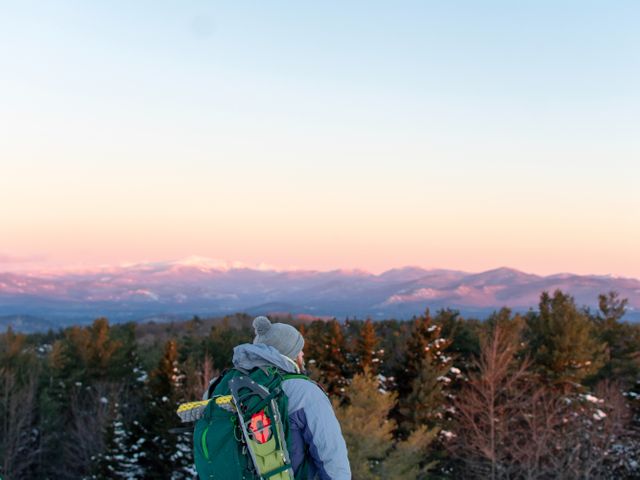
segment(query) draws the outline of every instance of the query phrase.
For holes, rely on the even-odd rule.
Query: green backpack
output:
[[[282,381],[293,378],[309,378],[299,374],[287,374],[274,367],[260,367],[247,372],[233,369],[225,373],[212,385],[213,391],[201,417],[196,421],[194,433],[194,455],[195,465],[200,479],[241,480],[295,480],[287,448],[289,437],[288,400],[282,389]]]

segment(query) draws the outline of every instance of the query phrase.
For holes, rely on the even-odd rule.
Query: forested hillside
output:
[[[503,309],[484,319],[464,318],[453,310],[428,311],[410,321],[385,320],[301,321],[278,319],[296,324],[306,338],[305,355],[310,375],[325,386],[333,402],[346,437],[354,479],[474,478],[526,479],[567,478],[639,478],[640,468],[640,325],[624,322],[625,301],[613,293],[600,296],[598,312],[582,308],[569,296],[558,291],[541,295],[538,309],[522,316]],[[184,323],[110,325],[107,319],[97,319],[92,325],[43,334],[22,335],[9,331],[0,336],[0,474],[3,479],[193,478],[190,433],[175,430],[182,426],[174,411],[180,402],[200,399],[209,380],[230,365],[233,346],[252,340],[251,316],[235,315],[216,319],[195,318]]]

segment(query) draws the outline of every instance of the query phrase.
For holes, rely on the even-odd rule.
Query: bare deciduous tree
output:
[[[206,354],[202,363],[203,364],[196,364],[192,362],[185,365],[185,379],[183,392],[184,400],[192,400],[201,398],[203,394],[209,386],[210,382],[218,373],[214,368],[212,359]]]
[[[514,479],[551,479],[560,476],[564,479],[585,479],[608,478],[614,445],[621,437],[629,418],[628,407],[619,385],[606,382],[599,385],[594,395],[580,393],[577,389],[573,392],[546,386],[526,370],[529,362],[516,360],[516,345],[498,324],[482,345],[481,353],[467,384],[459,394],[455,402],[457,426],[457,435],[450,445],[452,454],[462,462],[465,478]]]
[[[514,440],[513,435],[523,405],[533,393],[533,388],[527,380],[527,361],[515,364],[517,345],[512,336],[501,325],[496,325],[487,339],[483,340],[480,357],[474,363],[474,372],[454,402],[456,419],[459,426],[457,436],[451,447],[454,454],[464,463],[467,474],[475,477],[495,479],[510,478],[510,466],[513,453],[511,446]]]
[[[214,369],[213,361],[209,355],[205,355],[201,368],[201,374],[199,377],[200,382],[197,386],[197,394],[201,395],[208,387],[211,380],[220,373]]]
[[[38,450],[35,444],[37,440],[37,431],[34,431],[34,418],[36,394],[36,381],[37,373],[31,376],[25,383],[21,384],[17,381],[16,376],[13,372],[7,369],[0,369],[0,455],[2,471],[5,479],[16,479],[25,478],[26,472],[37,458]]]
[[[104,451],[104,433],[107,426],[112,419],[113,413],[112,403],[117,401],[119,394],[118,387],[108,383],[97,383],[89,388],[85,388],[72,391],[70,398],[70,422],[67,427],[68,437],[63,446],[63,454],[65,459],[63,463],[65,470],[61,475],[86,475],[90,472],[97,455]]]

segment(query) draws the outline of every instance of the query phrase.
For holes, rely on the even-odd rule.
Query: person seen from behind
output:
[[[351,476],[346,444],[329,398],[321,387],[304,375],[295,375],[304,373],[303,335],[293,326],[282,323],[272,323],[267,317],[259,316],[253,322],[255,337],[253,342],[235,346],[233,354],[233,368],[245,372],[272,367],[283,373],[285,379],[281,385],[288,402],[289,435],[287,449],[296,480],[350,480]]]

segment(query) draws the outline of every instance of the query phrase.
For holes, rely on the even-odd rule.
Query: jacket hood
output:
[[[235,347],[233,351],[233,359],[232,361],[234,366],[245,370],[250,370],[256,367],[268,366],[272,365],[290,373],[297,373],[297,368],[296,363],[281,354],[276,348],[263,344],[242,344]]]

